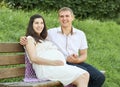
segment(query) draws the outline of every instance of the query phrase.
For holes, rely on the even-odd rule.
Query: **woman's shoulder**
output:
[[[34,38],[31,36],[27,36],[27,40],[30,41],[35,42]]]
[[[27,39],[29,40],[33,40],[35,39],[31,36],[27,36]]]
[[[27,36],[27,39],[35,39],[31,36]]]

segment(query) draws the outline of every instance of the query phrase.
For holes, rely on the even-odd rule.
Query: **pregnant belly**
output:
[[[65,58],[63,54],[57,50],[49,50],[41,52],[40,53],[39,51],[38,56],[46,59],[57,60],[63,60],[61,61],[65,62]]]

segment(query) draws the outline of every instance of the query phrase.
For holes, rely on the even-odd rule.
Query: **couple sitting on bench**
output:
[[[88,72],[82,69],[75,66],[69,65],[67,64],[64,56],[53,43],[47,40],[46,39],[47,35],[47,31],[43,17],[37,14],[36,14],[32,16],[31,17],[28,26],[26,34],[27,38],[26,38],[28,42],[24,47],[25,49],[26,55],[30,63],[31,63],[37,77],[40,81],[40,79],[45,80],[59,81],[65,86],[66,86],[72,83],[78,87],[86,87],[88,86],[89,76]]]
[[[92,67],[89,64],[83,63],[80,62],[84,62],[87,56],[87,49],[86,38],[83,32],[78,30],[74,28],[70,28],[69,32],[67,33],[65,29],[67,29],[67,25],[71,25],[74,18],[72,11],[71,10],[71,9],[65,7],[59,10],[59,15],[60,23],[62,24],[61,27],[54,29],[49,30],[48,35],[47,37],[47,32],[47,31],[44,19],[43,18],[43,17],[37,14],[32,16],[30,19],[26,34],[27,38],[24,38],[24,40],[27,40],[27,44],[25,46],[26,55],[34,70],[38,79],[46,80],[59,81],[65,86],[71,84],[71,83],[77,86],[78,87],[88,87],[89,75],[89,69],[90,68],[92,68],[91,72],[95,71],[97,72],[99,77],[97,81],[100,83],[95,85],[99,85],[99,87],[102,85],[105,79],[104,80],[104,75],[97,70]],[[82,65],[86,68],[87,68],[88,72],[87,71],[82,69],[83,68],[77,68],[81,66]],[[78,50],[82,50],[80,52],[80,56],[78,56]],[[58,46],[56,47],[53,43],[49,42],[51,41],[53,42]],[[80,40],[80,44],[76,43]],[[47,41],[46,37],[47,38],[50,40],[50,41]],[[56,41],[51,40],[54,39],[52,38],[56,39]],[[88,69],[86,66],[86,65],[89,67]],[[52,34],[55,34],[53,38],[53,35]],[[63,54],[61,53],[62,51],[63,52]],[[95,79],[93,78],[92,78],[93,80]],[[102,80],[99,79],[103,78],[102,79]],[[58,48],[59,46],[59,51]],[[62,28],[62,32],[61,30]],[[66,61],[67,59],[67,63]]]

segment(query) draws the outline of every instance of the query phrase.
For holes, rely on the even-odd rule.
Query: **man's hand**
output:
[[[72,63],[78,63],[79,61],[78,55],[74,54],[71,55],[67,57],[67,62]]]
[[[25,46],[28,42],[26,36],[22,36],[21,38],[20,36],[20,44]]]

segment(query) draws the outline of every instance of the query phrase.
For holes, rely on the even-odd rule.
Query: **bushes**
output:
[[[5,0],[5,2],[9,3],[9,5],[10,7],[18,9],[19,8],[27,10],[30,10],[36,8],[47,11],[52,10],[57,10],[62,7],[65,6],[72,8],[77,18],[82,18],[82,19],[91,17],[96,19],[107,18],[112,18],[117,17],[120,12],[120,0]]]

